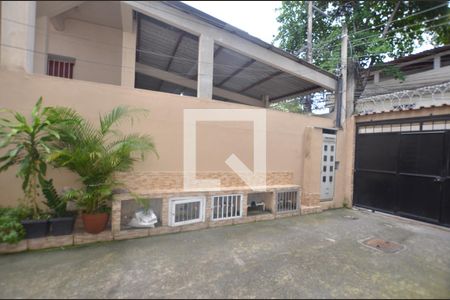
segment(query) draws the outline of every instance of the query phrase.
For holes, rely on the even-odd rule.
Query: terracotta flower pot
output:
[[[108,213],[86,214],[83,213],[82,217],[84,226],[86,232],[93,234],[97,234],[103,231],[106,227],[108,221],[109,215]]]

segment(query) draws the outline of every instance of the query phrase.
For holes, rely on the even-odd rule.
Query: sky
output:
[[[268,43],[272,43],[273,37],[277,32],[279,24],[276,20],[277,13],[274,11],[281,6],[281,1],[258,1],[257,4],[253,1],[182,1],[185,3],[215,17],[240,29]]]

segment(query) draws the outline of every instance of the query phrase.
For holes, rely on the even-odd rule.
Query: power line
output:
[[[363,58],[380,55],[380,54],[384,54],[386,53],[379,52],[377,53],[372,53],[368,54],[356,55],[350,56],[353,58]],[[444,22],[442,23],[433,25],[433,26],[426,27],[426,29],[430,29],[435,27],[439,27],[445,25],[450,24],[450,22]],[[353,49],[354,47],[363,46],[368,46],[368,43],[362,43],[360,44],[352,45]],[[334,57],[336,58],[331,57],[327,59],[330,61],[337,61],[341,59],[337,57]],[[383,40],[396,38],[395,36],[389,38],[387,37],[383,38],[385,39]],[[372,43],[377,43],[381,41],[379,40],[375,41]]]
[[[107,43],[86,38],[71,34],[63,34],[48,32],[48,35],[53,36],[60,36],[64,37],[66,36],[70,36],[76,39],[84,40],[96,44],[104,44],[108,46],[119,47],[123,50],[126,49],[134,51],[145,54],[154,55],[168,59],[172,59],[180,61],[184,61],[192,63],[198,63],[198,60],[181,57],[153,51],[136,48],[129,47],[125,47],[122,45]],[[259,72],[271,72],[267,67],[259,67],[249,66],[244,68],[239,66],[225,64],[213,63],[205,63],[208,64],[212,64],[216,66],[219,66],[233,70],[243,70]],[[2,18],[2,20],[19,24],[35,28],[42,32],[47,34],[47,31],[41,29],[33,25],[28,24],[5,18]],[[229,74],[223,74],[226,78]],[[293,77],[298,78],[297,76],[291,75]],[[110,52],[118,52],[119,50],[115,51]],[[91,60],[86,62],[92,62]],[[41,54],[46,54],[45,52]]]
[[[77,61],[85,62],[87,63],[94,64],[111,67],[120,68],[118,69],[124,68],[134,70],[136,70],[135,67],[129,66],[124,66],[116,64],[103,63],[101,62],[83,59],[76,58]],[[21,47],[14,46],[1,43],[0,42],[0,46],[11,48],[24,51],[30,52],[35,54],[48,55],[48,53],[40,51],[32,50]],[[284,79],[291,78],[300,79],[299,77],[289,74],[285,73],[275,77],[278,79]],[[243,78],[255,81],[254,80],[256,79],[247,75],[243,75],[239,76],[239,74],[234,76],[235,77]],[[215,72],[214,77],[226,78],[231,74],[216,74]],[[181,75],[179,76],[188,75],[193,75],[189,73],[185,73],[181,72],[177,73],[174,72],[175,75]],[[166,81],[166,80],[155,77],[156,79]],[[139,74],[140,72],[135,71]],[[140,74],[147,75],[142,73]]]
[[[448,5],[444,3],[431,8],[420,11],[399,19],[393,21],[391,24],[404,20],[408,18],[422,14],[442,7]],[[377,28],[385,26],[385,24],[380,24],[382,25],[373,26],[369,28],[364,29],[357,31],[353,31],[352,34],[355,35],[359,33],[364,32],[371,30],[373,30]],[[333,41],[337,41],[341,39],[343,37],[339,35],[339,36],[333,38],[323,43],[329,43]],[[319,50],[330,46],[328,45],[324,46],[326,47],[315,47],[313,51],[315,50]],[[428,21],[432,21],[436,19],[432,19]]]
[[[394,20],[391,24],[404,20],[413,16],[416,16],[442,7],[448,5],[448,3],[443,3],[441,4],[431,8],[420,11],[399,19]],[[369,28],[354,32],[351,33],[355,34],[363,32],[370,30],[372,30],[376,28],[383,27],[386,25],[384,24],[382,24]]]
[[[424,24],[422,23],[427,23],[439,20],[444,18],[448,18],[450,16],[446,15],[443,15],[445,16],[438,17],[420,22],[421,23],[412,24],[403,26],[393,30],[389,31],[388,34],[399,31],[399,30],[403,30],[407,28],[415,26],[420,26]],[[372,35],[354,39],[351,41],[356,41],[373,37],[380,35],[378,34],[374,34],[376,35]],[[439,25],[439,26],[444,24],[445,23]]]
[[[173,56],[169,55],[148,50],[139,49],[135,49],[130,47],[123,47],[121,44],[120,48],[125,49],[136,50],[137,52],[147,54],[154,55],[167,58],[171,58],[180,61],[184,61],[196,63],[198,62],[197,60],[185,58],[177,56]],[[269,71],[265,68],[259,68],[250,66],[245,68],[238,67],[233,65],[219,64],[215,63],[216,66],[220,66],[234,70],[243,70],[259,72],[260,71],[266,72]],[[56,34],[48,32],[49,35],[71,36],[74,38],[88,41],[93,43],[104,44],[109,46],[113,46],[118,47],[118,45],[114,44],[97,41],[90,39],[71,34]],[[1,18],[4,20],[32,27],[37,28],[36,26],[19,22],[17,21],[5,18]],[[328,45],[321,48],[316,48],[313,50],[317,51],[330,46]],[[426,22],[435,21],[443,17],[425,21]],[[434,27],[440,26],[444,24],[444,23],[432,26],[427,29]],[[216,72],[217,76],[227,76],[230,74],[225,74],[221,75]],[[119,67],[118,65],[114,65],[108,64],[103,63],[103,65],[107,65]],[[99,63],[92,61],[84,60],[84,61],[92,63]],[[406,28],[403,27],[393,31],[397,31]],[[359,46],[364,44],[356,44],[358,45],[353,45],[353,47]],[[298,78],[293,75],[288,75],[290,77]],[[334,62],[339,59],[330,59]],[[238,74],[236,77],[244,77]],[[185,75],[190,75],[189,73]],[[414,24],[409,26],[416,25]]]
[[[412,24],[405,26],[390,31],[389,34],[394,33],[398,31],[403,30],[407,28],[420,25],[421,24]],[[432,28],[438,27],[449,24],[449,22],[445,22],[422,28],[425,30],[428,30]],[[360,41],[358,40],[368,39],[379,36],[379,33],[376,34],[356,39],[352,39],[351,42]],[[441,17],[429,20],[423,22],[421,23],[426,23],[438,20],[445,18],[448,18],[448,16],[443,16]],[[329,45],[325,45],[325,46],[317,48],[317,47],[313,50],[315,51],[324,50],[322,49],[328,48],[331,46]],[[360,44],[352,45],[352,47],[362,46],[363,45],[367,45],[367,43],[364,43]],[[384,37],[383,39],[388,39],[388,37]],[[393,37],[391,38],[396,38],[394,37]]]

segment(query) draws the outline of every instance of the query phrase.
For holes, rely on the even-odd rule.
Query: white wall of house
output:
[[[36,16],[36,1],[1,1],[0,4],[1,8],[0,43],[0,65],[4,66],[11,69],[21,69],[29,72],[33,72],[33,59],[35,32],[34,27]]]
[[[122,44],[122,31],[117,29],[72,19],[65,19],[65,31],[57,31],[50,22],[48,28],[48,53],[76,58],[74,70],[74,79],[119,85],[121,84]]]

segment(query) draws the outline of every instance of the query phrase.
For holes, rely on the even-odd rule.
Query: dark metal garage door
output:
[[[441,225],[450,226],[450,116],[363,123],[357,123],[354,187],[354,199],[355,205]]]

